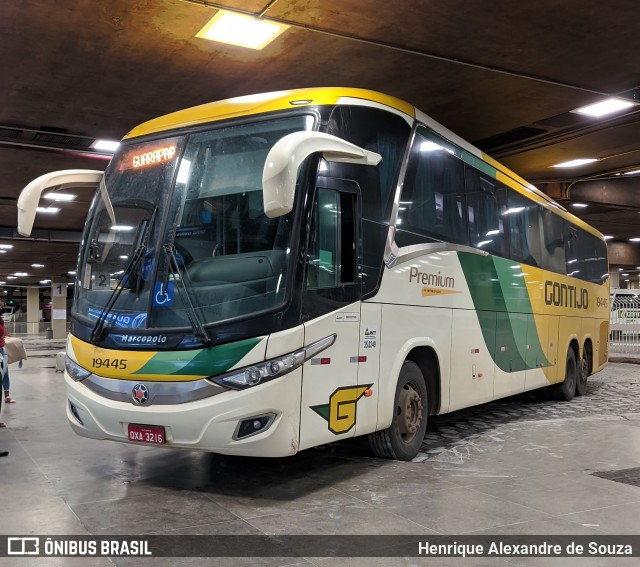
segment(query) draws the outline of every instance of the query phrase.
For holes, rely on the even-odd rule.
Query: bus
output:
[[[376,92],[353,88],[310,88],[239,97],[186,109],[141,124],[126,135],[105,171],[71,170],[49,173],[29,183],[19,197],[19,233],[30,233],[41,192],[83,185],[96,188],[80,246],[65,369],[68,423],[83,437],[247,456],[278,457],[332,442],[367,434],[376,456],[411,461],[422,446],[429,417],[539,388],[549,388],[562,401],[585,392],[587,378],[607,363],[609,296],[607,250],[602,235],[524,180],[405,101]]]

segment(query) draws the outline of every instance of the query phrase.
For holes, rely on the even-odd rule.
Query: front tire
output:
[[[418,365],[411,361],[406,361],[402,367],[396,389],[394,403],[394,416],[390,427],[385,430],[375,432],[369,435],[369,442],[375,455],[380,458],[408,461],[416,456],[422,444],[427,426],[428,406],[428,400],[425,379]]]

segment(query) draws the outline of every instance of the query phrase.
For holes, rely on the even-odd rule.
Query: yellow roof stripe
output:
[[[365,89],[351,88],[321,87],[283,91],[238,97],[210,103],[182,110],[153,119],[137,126],[126,135],[125,139],[135,137],[227,119],[287,109],[302,108],[306,106],[327,105],[336,104],[340,98],[346,97],[357,98],[382,104],[415,118],[415,108],[406,102],[391,96]]]

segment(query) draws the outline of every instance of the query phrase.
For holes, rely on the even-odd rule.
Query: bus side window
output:
[[[465,175],[470,245],[504,257],[509,257],[509,242],[505,236],[507,219],[506,194],[506,187],[496,180],[465,164]]]
[[[564,220],[546,208],[542,208],[542,212],[541,216],[542,220],[544,240],[542,248],[542,267],[560,274],[566,274],[565,237],[565,231]]]
[[[511,255],[512,259],[534,266],[541,266],[541,242],[538,209],[538,205],[532,202],[512,189],[508,189],[508,209]]]
[[[435,239],[467,245],[468,240],[467,231],[466,204],[464,188],[464,164],[458,157],[450,154],[447,147],[439,144],[440,140],[434,135],[432,140],[418,134],[414,145],[400,200],[397,223],[397,241],[401,246],[415,243],[431,241]]]

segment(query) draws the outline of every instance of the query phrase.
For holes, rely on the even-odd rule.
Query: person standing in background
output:
[[[4,392],[4,398],[6,403],[16,403],[10,396],[10,387],[9,370],[7,361],[5,359],[4,369],[4,373],[2,379],[2,384]],[[6,359],[5,341],[5,337],[7,334],[4,324],[4,320],[0,314],[0,355]]]

